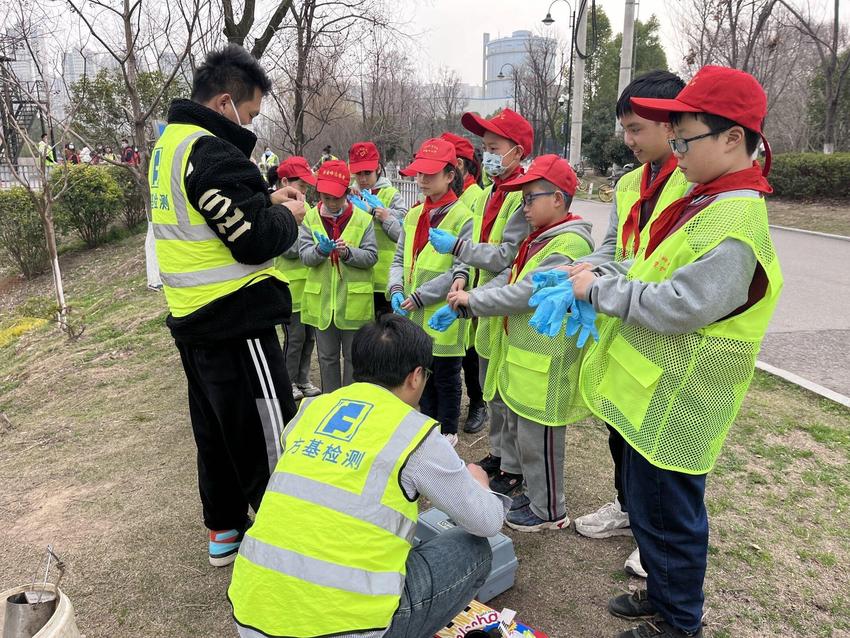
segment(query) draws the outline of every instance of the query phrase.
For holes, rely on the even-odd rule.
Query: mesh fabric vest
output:
[[[301,304],[301,322],[322,330],[327,329],[332,323],[338,328],[344,330],[355,330],[374,318],[374,302],[372,280],[372,268],[364,269],[348,266],[341,258],[336,267],[329,257],[319,265],[308,268]],[[340,237],[351,247],[359,247],[367,228],[372,222],[371,216],[355,207],[353,213]],[[302,223],[310,230],[311,236],[314,231],[325,232],[318,210],[312,208]]]
[[[396,246],[396,242],[389,237],[383,227],[382,223],[378,220],[374,218],[374,226],[378,249],[378,261],[374,267],[373,284],[374,291],[386,295],[389,273],[389,269],[394,257]],[[398,192],[396,188],[392,187],[385,187],[378,192],[377,196],[386,208],[388,208],[393,198]]]
[[[281,255],[275,258],[275,266],[284,274],[288,281],[292,302],[292,312],[299,312],[301,308],[301,304],[304,288],[309,270],[303,263],[298,256],[291,258],[285,257]],[[313,209],[305,203],[306,211],[308,215]]]
[[[553,338],[537,333],[528,323],[534,311],[530,308],[528,313],[498,317],[500,328],[494,336],[492,354],[484,389],[484,400],[491,401],[497,389],[503,401],[517,414],[534,422],[550,426],[561,426],[585,418],[590,414],[578,391],[578,380],[581,352],[576,346],[577,336],[566,337],[562,330]],[[591,253],[591,248],[585,239],[573,232],[566,232],[553,238],[529,260],[517,275],[515,264],[511,280],[518,281],[530,275],[546,258],[555,253],[564,255],[574,261]]]
[[[628,325],[618,318],[604,317],[600,325],[600,340],[586,353],[580,372],[580,389],[587,404],[596,415],[617,429],[630,444],[656,467],[693,474],[711,471],[752,378],[757,354],[783,284],[779,263],[769,234],[765,202],[752,191],[737,191],[723,194],[659,244],[650,257],[638,256],[627,277],[651,283],[669,279],[676,270],[697,260],[727,238],[737,239],[751,246],[769,281],[764,297],[742,313],[687,334],[665,335],[637,325]]]
[[[438,424],[410,407],[386,389],[366,383],[356,383],[324,396],[303,400],[299,412],[282,435],[283,452],[272,475],[253,526],[246,533],[234,566],[228,594],[236,621],[270,636],[309,637],[379,630],[388,627],[399,604],[404,585],[406,563],[418,519],[417,499],[410,500],[401,487],[400,474],[410,456]]]

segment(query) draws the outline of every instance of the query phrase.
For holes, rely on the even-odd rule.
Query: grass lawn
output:
[[[230,570],[209,567],[195,476],[195,450],[188,420],[185,381],[174,345],[163,323],[166,312],[162,295],[145,290],[142,234],[91,251],[66,253],[62,258],[68,298],[88,327],[77,341],[69,341],[47,324],[29,322],[22,333],[20,315],[49,303],[49,276],[25,283],[7,280],[0,302],[0,335],[14,326],[0,352],[0,425],[0,590],[31,580],[49,542],[69,566],[63,584],[77,610],[79,628],[87,636],[234,636],[225,594]],[[850,637],[850,411],[759,372],[708,487],[711,539],[706,594],[706,635],[718,637],[807,636]],[[518,609],[523,619],[553,636],[610,636],[629,625],[605,613],[607,598],[642,584],[622,572],[623,562],[634,547],[631,537],[594,541],[565,531],[526,535],[512,533],[520,563],[516,586],[490,604]],[[592,511],[613,497],[606,431],[598,422],[586,422],[568,429],[566,480],[567,502],[571,518]],[[457,449],[467,461],[485,454],[486,436],[464,434]]]

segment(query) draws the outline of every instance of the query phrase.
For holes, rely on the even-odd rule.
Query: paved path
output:
[[[782,266],[785,283],[783,292],[763,344],[760,360],[844,395],[850,397],[850,241],[774,228],[771,232]],[[593,222],[593,237],[598,243],[605,234],[611,204],[577,200],[572,210]]]

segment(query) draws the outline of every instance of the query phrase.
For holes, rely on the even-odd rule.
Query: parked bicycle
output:
[[[617,183],[622,176],[634,169],[634,163],[629,163],[617,169],[612,168],[611,172],[608,177],[608,183],[604,185],[600,186],[598,193],[599,200],[604,203],[608,203],[612,201],[614,197],[615,189]]]

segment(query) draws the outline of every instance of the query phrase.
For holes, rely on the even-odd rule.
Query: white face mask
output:
[[[489,176],[493,177],[497,177],[503,174],[507,168],[502,161],[504,157],[515,149],[519,145],[516,145],[503,155],[501,155],[484,151],[482,158],[482,166]]]
[[[234,102],[231,97],[230,101],[235,115],[236,115],[237,123],[244,128],[249,131],[253,132],[253,123],[243,124],[241,121],[238,111]]]

